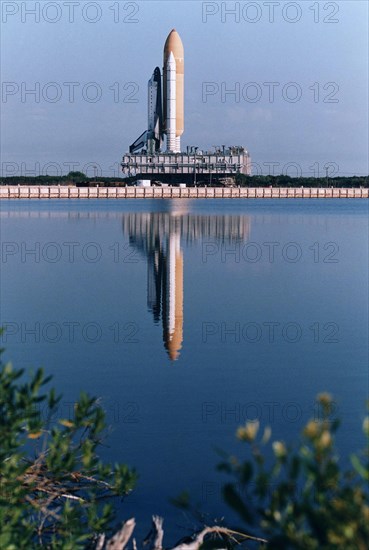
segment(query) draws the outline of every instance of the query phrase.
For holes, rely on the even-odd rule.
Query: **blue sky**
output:
[[[71,168],[85,170],[92,176],[94,164],[103,175],[117,175],[122,154],[147,126],[147,82],[156,66],[161,67],[164,42],[171,29],[176,28],[183,40],[185,51],[185,130],[181,146],[196,145],[206,150],[215,145],[244,145],[251,154],[254,172],[324,175],[326,162],[332,175],[368,175],[368,5],[366,1],[276,1],[272,2],[130,1],[2,1],[2,175],[66,172]]]

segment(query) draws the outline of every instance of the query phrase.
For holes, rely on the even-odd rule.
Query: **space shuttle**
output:
[[[148,83],[148,121],[147,128],[128,149],[131,154],[140,151],[153,154],[162,150],[165,134],[166,136],[166,152],[176,153],[181,151],[181,136],[184,130],[184,48],[179,34],[174,28],[167,37],[164,47],[163,70],[163,79],[159,67],[156,67]]]

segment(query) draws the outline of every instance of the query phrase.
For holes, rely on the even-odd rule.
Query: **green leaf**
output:
[[[223,488],[223,496],[225,501],[232,509],[236,511],[245,522],[251,525],[253,524],[253,517],[251,513],[248,508],[242,500],[238,493],[233,484],[227,483]]]
[[[369,466],[365,467],[361,462],[357,455],[353,454],[350,458],[353,466],[356,472],[364,479],[368,481],[369,481]]]

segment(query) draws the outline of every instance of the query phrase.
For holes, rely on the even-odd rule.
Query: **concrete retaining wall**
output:
[[[82,188],[62,186],[0,186],[0,199],[78,199],[86,199],[107,198],[111,199],[146,198],[237,198],[352,198],[369,198],[369,188],[258,188],[205,188],[151,187],[147,188],[137,187],[121,187],[117,188],[97,187]]]

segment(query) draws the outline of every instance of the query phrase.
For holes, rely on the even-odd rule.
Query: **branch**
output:
[[[152,517],[154,526],[155,534],[154,541],[152,546],[153,550],[162,550],[162,544],[164,533],[162,526],[163,524],[163,518],[162,518],[158,516],[154,516]]]
[[[178,544],[169,550],[199,550],[206,536],[213,533],[227,537],[233,541],[239,543],[239,539],[250,540],[261,543],[269,542],[265,539],[249,535],[226,528],[226,527],[215,526],[213,527],[206,527],[200,532],[196,536],[191,542]],[[96,545],[95,550],[124,550],[131,537],[135,527],[135,520],[132,518],[123,524],[122,529],[116,533],[116,535],[105,544],[105,535],[100,535]],[[153,528],[146,543],[153,539],[151,550],[163,550],[163,538],[164,534],[163,527],[163,518],[156,516],[152,516]],[[133,549],[137,550],[136,540],[133,540]]]
[[[106,550],[123,550],[127,544],[134,530],[136,524],[134,517],[125,522],[120,530],[107,542],[106,546]]]
[[[170,550],[198,550],[203,543],[206,536],[211,533],[215,533],[219,535],[223,534],[232,540],[238,543],[238,541],[235,537],[235,535],[244,539],[253,540],[253,541],[266,543],[267,540],[242,533],[231,530],[227,528],[218,526],[212,527],[205,527],[201,532],[197,534],[196,538],[191,542],[187,544],[185,543],[179,544]]]

